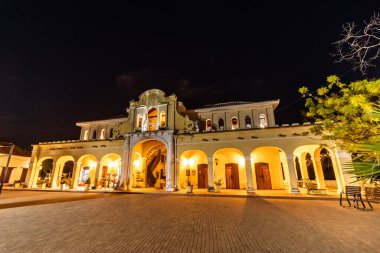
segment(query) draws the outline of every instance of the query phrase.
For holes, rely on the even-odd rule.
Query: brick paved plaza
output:
[[[41,192],[4,191],[0,198],[0,226],[1,230],[0,245],[0,252],[175,252],[380,252],[380,205],[375,205],[375,211],[370,212],[340,207],[338,202],[334,200],[267,199],[263,198],[178,196],[135,194],[63,193]]]

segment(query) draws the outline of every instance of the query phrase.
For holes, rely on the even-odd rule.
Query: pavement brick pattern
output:
[[[8,207],[4,205],[0,212],[0,252],[165,252],[380,252],[380,205],[375,205],[376,210],[372,212],[359,211],[352,208],[342,208],[337,201],[247,198],[209,197],[200,197],[121,194],[97,194],[72,201],[72,193],[62,193],[59,197],[67,196],[68,200],[57,203],[25,205],[21,207]],[[47,196],[58,197],[51,193],[43,193]]]

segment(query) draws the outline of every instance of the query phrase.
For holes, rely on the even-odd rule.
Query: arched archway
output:
[[[84,186],[85,183],[88,182],[92,185],[96,184],[95,183],[96,173],[96,169],[98,165],[97,159],[94,155],[90,154],[88,154],[79,158],[76,170],[76,175],[74,179],[77,182],[78,186]]]
[[[52,157],[42,157],[37,161],[37,165],[34,169],[34,173],[32,182],[32,186],[34,187],[38,187],[42,185],[44,183],[46,183],[46,185],[50,184],[51,180],[51,175],[53,168],[53,163],[54,161]]]
[[[207,154],[200,150],[188,150],[183,152],[180,156],[179,172],[180,182],[180,187],[185,189],[186,184],[189,182],[197,188],[206,189],[208,188],[208,183],[209,177],[213,178],[213,175],[208,175],[208,167]]]
[[[158,140],[154,139],[147,139],[136,143],[133,148],[131,154],[131,164],[130,168],[131,172],[130,174],[132,187],[137,188],[149,188],[153,187],[159,189],[164,189],[166,185],[167,154],[167,149],[166,145],[162,142]]]
[[[243,153],[240,150],[232,148],[224,148],[216,151],[213,156],[214,164],[215,164],[214,171],[214,175],[216,179],[222,179],[223,181],[222,188],[231,189],[243,189],[247,188],[247,180],[245,168],[245,162]]]
[[[73,182],[72,177],[73,179],[74,167],[74,158],[71,156],[62,156],[58,158],[58,159],[55,166],[53,182],[52,183],[52,187],[54,187],[58,186],[62,183],[69,185],[67,186],[71,186]]]
[[[302,178],[309,178],[310,180],[314,180],[320,189],[329,188],[336,189],[338,192],[341,191],[343,186],[340,182],[342,182],[340,178],[339,170],[337,166],[337,161],[332,152],[328,147],[319,145],[305,145],[295,148],[294,155],[300,157],[300,162],[302,174]]]
[[[158,109],[154,107],[148,111],[148,131],[156,131],[157,129],[157,127]]]
[[[110,153],[103,156],[100,161],[100,165],[98,173],[98,175],[96,175],[97,183],[99,185],[104,188],[112,188],[116,186],[119,180],[120,175],[121,163],[121,159],[120,155],[114,153]]]
[[[255,149],[251,152],[251,160],[253,171],[254,183],[257,189],[260,190],[281,189],[285,189],[285,185],[289,183],[288,173],[289,169],[285,152],[279,148],[274,146],[267,146],[263,147],[259,147]]]

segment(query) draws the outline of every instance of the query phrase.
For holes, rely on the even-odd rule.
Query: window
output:
[[[238,127],[238,121],[237,117],[232,117],[231,121],[232,129],[237,129]]]
[[[252,128],[252,122],[251,117],[247,116],[246,115],[245,120],[246,128]]]
[[[212,124],[211,119],[207,119],[206,122],[206,131],[211,131],[212,127]]]
[[[89,131],[87,129],[84,134],[83,140],[88,140]]]
[[[166,114],[163,110],[160,114],[160,127],[165,127],[166,125]]]
[[[157,108],[151,108],[148,112],[148,130],[151,131],[156,131],[157,129],[157,120],[158,112]]]
[[[260,114],[259,117],[259,124],[260,128],[265,128],[267,126],[267,122],[265,114]]]
[[[297,177],[298,180],[302,180],[302,176],[301,169],[298,157],[296,157],[295,160],[295,165],[296,169]]]
[[[137,117],[136,128],[141,129],[142,125],[142,115],[140,114],[139,113]]]
[[[308,175],[310,180],[315,180],[316,178],[314,168],[313,162],[310,154],[308,152],[306,156],[306,158],[305,156],[307,171],[308,171]]]
[[[93,130],[92,135],[92,139],[96,139],[97,135],[97,131],[95,130]]]
[[[335,175],[333,167],[331,158],[328,151],[324,148],[323,148],[320,153],[320,160],[325,180],[336,180]]]
[[[106,129],[103,129],[101,130],[100,139],[105,139],[106,135]]]
[[[219,130],[224,130],[224,120],[220,118],[218,124],[219,122]]]
[[[114,128],[111,128],[109,134],[109,138],[112,138],[113,136],[113,132]]]

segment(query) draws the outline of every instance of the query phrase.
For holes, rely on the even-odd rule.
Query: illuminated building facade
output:
[[[187,110],[174,94],[167,97],[161,90],[153,89],[142,93],[137,101],[131,101],[125,117],[76,123],[82,129],[79,140],[40,143],[34,146],[27,178],[27,187],[32,188],[38,187],[42,180],[48,183],[48,187],[57,188],[62,184],[75,189],[87,183],[97,189],[106,187],[132,191],[138,188],[154,188],[172,191],[184,189],[188,181],[196,188],[214,191],[214,179],[223,179],[221,188],[232,189],[244,189],[248,192],[259,190],[281,189],[295,193],[299,192],[299,183],[302,178],[307,178],[316,183],[322,189],[327,188],[339,191],[349,182],[349,178],[342,173],[342,164],[350,160],[349,156],[331,143],[311,134],[309,130],[310,123],[276,126],[274,112],[280,100],[260,102],[233,102],[210,105],[199,109]]]

